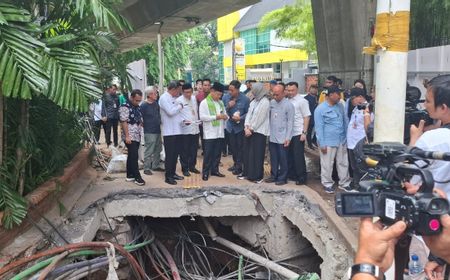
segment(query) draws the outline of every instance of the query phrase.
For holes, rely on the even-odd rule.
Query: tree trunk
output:
[[[21,196],[24,192],[25,180],[25,170],[26,166],[25,161],[26,163],[25,146],[26,140],[20,139],[16,151],[17,168],[18,186],[18,191]],[[19,129],[19,137],[24,137],[28,134],[29,118],[29,100],[21,100],[21,109]]]

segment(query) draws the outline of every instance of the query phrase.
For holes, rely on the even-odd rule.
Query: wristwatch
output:
[[[306,131],[302,131],[303,136],[304,135],[307,135],[307,132]]]
[[[369,274],[376,278],[377,279],[385,279],[385,275],[380,271],[379,267],[371,264],[367,264],[363,263],[364,264],[356,264],[349,268],[348,273],[349,280],[351,280],[355,274],[364,273]],[[380,278],[381,274],[384,277]]]

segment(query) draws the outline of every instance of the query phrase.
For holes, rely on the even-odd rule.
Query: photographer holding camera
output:
[[[359,239],[359,247],[355,259],[355,265],[352,270],[353,279],[380,279],[381,272],[385,272],[393,262],[395,244],[406,229],[406,223],[400,221],[385,229],[380,222],[372,223],[371,218],[364,218],[361,223]],[[420,121],[418,126],[411,126],[411,138],[410,145],[428,151],[450,152],[450,75],[443,75],[434,78],[428,82],[425,104],[425,108],[432,119],[440,121],[441,127],[424,132],[425,121]],[[440,220],[442,232],[437,235],[422,236],[432,255],[439,258],[428,262],[424,269],[428,278],[432,280],[443,279],[443,262],[450,263],[450,216],[446,214],[441,216]],[[435,192],[439,193],[441,197],[450,196],[450,161],[432,160],[424,164],[424,168],[432,173],[435,183]],[[408,194],[414,194],[418,191],[420,182],[411,182],[415,184],[405,183]]]
[[[355,154],[354,150],[357,145],[359,141],[366,138],[367,134],[367,130],[374,118],[373,113],[370,112],[369,108],[369,104],[367,101],[365,92],[363,89],[355,87],[350,90],[350,99],[349,101],[353,109],[351,113],[350,118],[347,129],[347,146],[350,164],[353,174],[353,189],[357,189],[359,186],[359,182],[363,174],[358,167],[357,159],[356,157],[360,155]],[[351,190],[352,188],[347,189]]]

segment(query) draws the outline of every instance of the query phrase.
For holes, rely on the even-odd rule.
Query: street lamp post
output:
[[[159,76],[159,89],[162,93],[164,89],[164,59],[162,45],[161,29],[163,25],[163,22],[156,22],[155,25],[159,25],[159,27],[157,37],[158,56]]]

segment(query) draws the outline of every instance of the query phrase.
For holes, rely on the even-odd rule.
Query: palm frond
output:
[[[47,86],[48,78],[43,68],[43,58],[40,52],[45,46],[45,45],[25,32],[8,26],[0,25],[0,79],[2,82],[2,89],[4,96],[17,98],[30,99],[32,90],[38,93],[44,92]]]
[[[3,24],[5,24],[9,22],[20,22],[27,23],[31,22],[31,14],[26,10],[8,3],[0,3],[0,25],[2,22],[2,18],[3,20]]]
[[[107,1],[99,0],[72,0],[76,2],[75,3],[76,11],[82,19],[88,12],[91,12],[95,18],[97,25],[105,27],[109,30],[117,29],[122,30],[132,31],[132,27],[125,18],[118,13]]]
[[[87,98],[91,97],[98,98],[102,92],[99,87],[98,80],[99,73],[97,68],[87,55],[83,53],[72,51],[68,51],[57,48],[51,48],[48,54],[46,68],[50,76],[50,82],[46,96],[58,105],[63,108],[74,111],[86,111],[88,107],[87,102]]]

